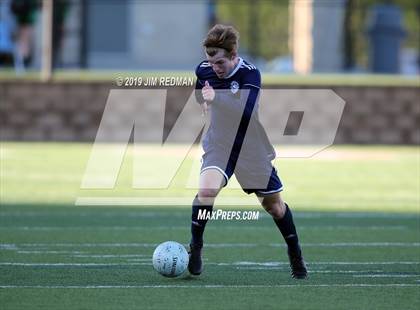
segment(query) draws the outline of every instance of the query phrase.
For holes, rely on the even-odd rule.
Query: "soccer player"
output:
[[[215,198],[234,173],[245,192],[249,194],[255,193],[264,209],[272,216],[287,245],[292,278],[303,279],[308,277],[291,211],[280,195],[283,186],[271,161],[276,157],[275,152],[263,128],[258,119],[258,97],[261,85],[260,70],[237,55],[239,34],[233,27],[217,24],[209,31],[203,43],[207,60],[201,62],[196,69],[196,97],[202,107],[205,114],[211,106],[211,120],[209,128],[203,140],[203,146],[204,152],[199,182],[199,189],[192,206],[192,213],[189,272],[194,275],[199,275],[203,271],[201,253],[203,245],[203,235],[207,220],[198,217],[200,210],[212,211]]]

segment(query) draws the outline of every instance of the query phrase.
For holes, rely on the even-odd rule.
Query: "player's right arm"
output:
[[[197,78],[195,86],[195,95],[197,102],[201,105],[203,112],[203,116],[207,113],[208,107],[207,103],[204,99],[202,95],[202,91],[205,86],[206,81],[200,78],[200,71],[199,73],[200,65],[202,64],[198,65],[195,71],[196,76]]]

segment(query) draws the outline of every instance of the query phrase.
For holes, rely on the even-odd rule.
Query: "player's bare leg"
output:
[[[288,247],[288,253],[291,269],[291,273],[294,278],[303,279],[307,277],[307,270],[302,256],[302,252],[299,244],[298,237],[294,223],[292,214],[287,204],[282,199],[280,193],[275,193],[258,197],[262,206],[272,217],[284,238]]]
[[[257,196],[260,201],[260,202],[263,207],[273,218],[274,219],[279,219],[283,218],[284,215],[286,210],[286,206],[279,193],[273,193],[273,194],[261,196]]]
[[[198,197],[199,201],[203,204],[209,204],[213,205],[216,197],[225,183],[225,179],[223,175],[219,170],[215,169],[207,169],[200,174],[199,185]]]
[[[202,265],[201,252],[203,245],[203,233],[208,219],[199,218],[199,214],[207,214],[212,212],[214,201],[216,197],[225,183],[225,179],[222,173],[216,169],[208,169],[201,172],[199,183],[199,190],[194,200],[192,208],[192,215],[191,232],[192,236],[190,246],[190,258],[188,268],[189,272],[194,275],[199,275],[202,271]]]

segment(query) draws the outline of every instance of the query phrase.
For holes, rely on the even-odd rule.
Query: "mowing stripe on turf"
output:
[[[91,216],[100,217],[113,218],[117,217],[142,218],[169,217],[177,217],[184,218],[189,213],[185,212],[174,211],[170,212],[162,211],[161,212],[145,211],[131,212],[133,211],[125,212],[114,212],[110,211],[96,212],[85,212],[78,210],[74,212],[58,211],[54,210],[54,209],[48,212],[40,211],[4,211],[0,212],[0,216],[4,217],[8,216],[13,217],[69,217],[73,216],[78,217],[93,217]],[[405,214],[400,214],[405,217]]]
[[[0,227],[0,230],[13,230],[36,231],[49,231],[72,230],[89,230],[91,231],[102,230],[171,230],[175,229],[184,230],[190,229],[185,225],[183,226],[152,226],[154,227],[146,226],[72,226],[6,226]],[[350,229],[351,230],[355,229],[359,230],[363,229],[368,230],[406,230],[411,228],[401,225],[377,226],[368,226],[336,225],[332,225],[308,226],[302,225],[298,227],[301,230],[310,230],[312,229],[325,230]],[[242,225],[223,225],[223,229],[258,230],[273,230],[274,226],[272,227],[249,225],[244,226]],[[207,229],[213,230],[217,230],[221,227],[210,227]]]
[[[52,285],[48,286],[36,285],[0,285],[0,288],[5,289],[19,289],[23,288],[38,289],[123,289],[156,288],[225,288],[282,288],[305,287],[420,287],[420,284],[393,283],[387,284],[376,284],[358,283],[356,284],[293,284],[271,285],[91,285],[81,286],[77,285],[61,286],[56,286]]]
[[[48,212],[40,211],[1,211],[0,216],[4,217],[8,216],[15,217],[66,217],[70,216],[83,217],[92,217],[90,216],[111,218],[118,217],[129,217],[131,218],[136,217],[143,218],[166,217],[174,218],[175,217],[186,218],[184,217],[190,213],[186,212],[174,211],[169,212],[163,211],[158,212],[148,211],[140,211],[136,212],[131,211],[117,212],[108,211],[98,212],[86,212],[80,211],[74,212],[56,211],[52,210]],[[296,218],[320,219],[343,218],[360,218],[364,219],[366,218],[373,219],[377,218],[381,219],[384,218],[414,220],[412,219],[420,216],[417,214],[393,213],[358,212],[327,212],[329,213],[321,212],[311,212],[295,211],[293,215]],[[270,218],[271,216],[261,212],[260,217],[263,218]],[[256,209],[251,209],[256,211],[261,210],[260,208]]]
[[[120,197],[98,196],[96,197],[77,197],[74,205],[87,207],[92,206],[110,206],[114,207],[119,206],[163,206],[168,207],[175,206],[190,207],[193,196],[175,197],[150,196],[148,197]],[[243,196],[235,196],[222,196],[218,198],[218,206],[253,206],[260,205],[256,197],[250,196],[247,197]],[[365,202],[369,201],[369,205],[383,206],[383,202],[376,199],[368,199],[364,198]],[[310,205],[311,201],[302,201],[303,204]],[[343,201],[336,201],[336,202],[343,206]],[[350,206],[352,205],[349,201],[346,206]],[[399,202],[397,199],[395,203]]]
[[[164,197],[160,196],[154,197],[119,197],[99,196],[97,197],[77,197],[74,205],[87,207],[92,206],[141,206],[191,206],[192,198],[188,196],[182,197]],[[247,205],[251,206],[259,204],[257,198],[252,196],[246,197],[242,196],[234,197],[226,197],[222,196],[218,198],[218,205],[230,206]]]

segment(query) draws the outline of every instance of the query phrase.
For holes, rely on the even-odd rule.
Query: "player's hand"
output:
[[[202,95],[204,100],[208,102],[212,102],[214,100],[215,96],[215,92],[213,88],[208,82],[209,81],[205,81],[205,85],[202,89]]]

